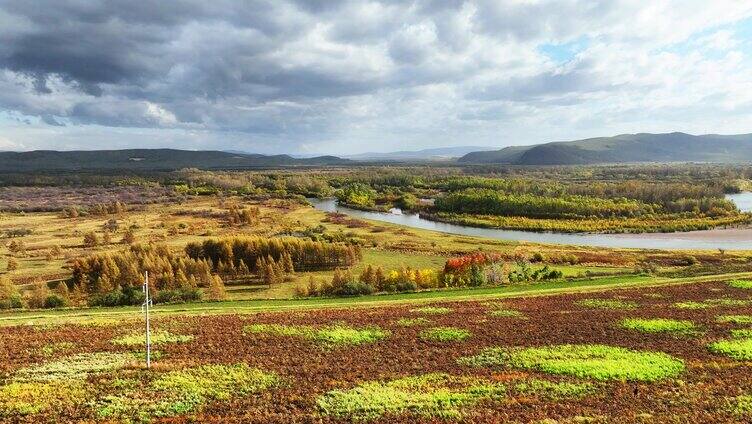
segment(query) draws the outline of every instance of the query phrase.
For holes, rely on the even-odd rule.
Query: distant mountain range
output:
[[[311,158],[297,159],[287,155],[270,155],[235,153],[216,151],[194,151],[170,149],[127,149],[121,150],[74,151],[54,151],[0,152],[0,172],[68,171],[113,169],[122,170],[173,170],[191,167],[205,169],[228,169],[261,168],[287,166],[305,166],[346,165],[354,162],[334,156],[323,156]]]
[[[138,149],[83,151],[58,151],[0,152],[0,172],[78,171],[87,170],[172,170],[184,168],[217,169],[243,169],[300,166],[344,166],[370,162],[389,162],[446,161],[459,157],[456,162],[463,164],[559,165],[656,162],[752,163],[752,134],[730,135],[693,135],[675,132],[663,134],[640,133],[562,142],[556,142],[527,146],[514,146],[486,152],[482,147],[466,146],[383,153],[364,153],[343,158],[334,156],[296,157],[289,155],[267,155],[230,151],[195,151],[172,149]]]
[[[411,151],[399,151],[383,153],[375,152],[370,152],[353,155],[343,156],[349,159],[361,161],[444,161],[457,158],[472,152],[484,149],[487,147],[471,146],[461,146],[457,147],[434,148]]]
[[[651,162],[701,162],[724,163],[743,163],[752,162],[752,134],[730,135],[717,135],[713,134],[697,136],[678,132],[658,134],[643,133],[618,135],[613,137],[603,137],[563,142],[556,142],[527,146],[514,146],[492,151],[479,151],[468,153],[457,160],[461,163],[531,165],[562,165]]]

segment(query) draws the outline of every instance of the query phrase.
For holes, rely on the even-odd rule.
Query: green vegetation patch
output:
[[[723,323],[729,323],[746,325],[747,324],[752,324],[752,316],[748,315],[723,315],[716,318],[717,321]]]
[[[514,390],[520,394],[533,395],[552,400],[571,399],[578,399],[596,392],[597,388],[594,384],[585,382],[581,383],[561,382],[554,382],[538,379],[532,379],[515,385]]]
[[[74,382],[63,381],[43,382],[13,382],[0,387],[0,417],[6,417],[35,414],[51,410],[67,408],[87,401],[88,394],[82,381]]]
[[[713,305],[704,302],[688,301],[683,302],[678,302],[673,304],[674,308],[683,309],[694,310],[707,309],[713,307]]]
[[[411,309],[410,312],[414,313],[418,313],[428,315],[439,315],[448,314],[452,312],[452,308],[442,307],[438,307],[426,306],[428,307],[423,307]]]
[[[736,339],[752,338],[752,329],[735,329],[731,330],[731,336]]]
[[[734,280],[727,282],[730,287],[742,289],[752,289],[752,280]]]
[[[406,327],[426,325],[432,323],[429,319],[421,317],[415,318],[402,318],[396,321],[397,325]]]
[[[588,308],[597,309],[603,309],[626,310],[635,309],[639,307],[639,304],[635,302],[615,299],[585,299],[576,302],[577,305]]]
[[[437,327],[424,330],[420,333],[420,338],[427,341],[447,342],[452,341],[461,341],[471,337],[471,332],[467,330],[454,327]]]
[[[320,411],[324,415],[353,420],[365,420],[377,418],[389,414],[398,414],[407,413],[427,417],[455,418],[460,416],[463,409],[485,400],[502,398],[507,390],[504,385],[467,377],[457,377],[437,373],[403,378],[385,382],[367,382],[349,390],[335,390],[318,397],[317,402]]]
[[[674,333],[683,334],[692,333],[698,329],[692,321],[684,320],[662,319],[663,318],[652,319],[626,318],[620,322],[621,327],[646,333]]]
[[[98,417],[107,419],[122,418],[146,420],[150,417],[166,417],[195,412],[211,401],[225,401],[235,397],[247,396],[273,388],[281,384],[281,380],[276,374],[267,372],[241,364],[235,365],[208,365],[177,371],[169,372],[158,377],[144,390],[126,390],[121,395],[105,397],[98,405]]]
[[[708,347],[712,352],[724,355],[737,360],[752,360],[752,338],[742,338],[744,339],[724,340],[720,340],[709,344]]]
[[[460,359],[459,364],[484,367],[505,366],[528,370],[534,370],[553,374],[573,376],[598,380],[654,381],[677,376],[685,369],[684,362],[665,353],[629,350],[625,348],[602,345],[556,345],[547,347],[515,348],[489,348],[477,355]]]
[[[752,302],[749,300],[726,298],[717,298],[715,299],[708,299],[701,302],[692,301],[680,302],[674,304],[674,307],[681,309],[706,309],[716,307],[740,307],[749,306]]]
[[[496,317],[521,318],[525,318],[525,315],[521,312],[517,310],[511,309],[496,309],[488,312],[489,316]]]
[[[752,301],[748,300],[741,299],[723,298],[719,298],[715,299],[709,299],[704,302],[715,306],[732,307],[742,307],[751,305]]]
[[[743,395],[732,399],[731,404],[731,412],[738,417],[752,417],[752,395]]]
[[[45,356],[51,356],[55,354],[60,352],[72,350],[75,346],[75,344],[71,342],[59,342],[57,343],[52,343],[46,345],[41,348],[41,353]]]
[[[269,334],[283,336],[301,337],[313,341],[326,347],[334,347],[360,345],[379,341],[388,337],[391,332],[375,327],[370,327],[358,329],[342,325],[335,325],[321,328],[317,328],[306,326],[289,326],[274,324],[255,324],[244,327],[244,332],[256,334]]]
[[[486,305],[490,307],[489,316],[496,317],[522,318],[526,317],[522,312],[508,307],[502,303],[489,303]]]
[[[187,343],[194,339],[194,336],[173,334],[167,331],[155,331],[150,334],[150,340],[152,345],[159,345],[175,343]],[[139,346],[145,344],[145,336],[144,332],[137,332],[112,340],[112,344],[127,346]]]
[[[87,378],[88,375],[110,371],[122,368],[134,360],[133,356],[128,354],[99,352],[100,353],[87,353],[70,356],[54,361],[22,369],[16,373],[15,379],[22,382],[27,381],[49,382],[52,381],[67,381]]]

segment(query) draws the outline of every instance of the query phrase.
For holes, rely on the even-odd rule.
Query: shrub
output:
[[[361,207],[372,207],[374,206],[377,193],[369,185],[355,182],[347,185],[337,191],[336,196],[339,201],[350,206]]]
[[[93,232],[89,232],[84,235],[83,244],[85,247],[89,247],[89,248],[98,246],[100,243],[99,237]]]
[[[161,290],[157,292],[153,299],[154,304],[179,303],[183,303],[201,300],[203,294],[202,290],[195,288],[177,288],[179,289],[167,290]]]
[[[94,295],[89,298],[88,303],[91,306],[104,306],[108,307],[123,306],[134,306],[141,305],[145,299],[144,293],[140,290],[130,286],[124,288],[121,290],[114,290],[106,293]]]
[[[43,307],[48,309],[59,308],[63,307],[67,305],[67,300],[62,297],[56,294],[49,294],[44,301]]]
[[[678,376],[685,368],[683,361],[664,353],[629,350],[625,348],[602,345],[556,345],[545,347],[517,348],[494,348],[486,349],[476,356],[460,358],[460,364],[486,367],[507,366],[515,368],[601,380],[655,381]]]
[[[136,240],[135,235],[135,234],[132,229],[128,229],[124,234],[121,241],[123,244],[127,244],[129,245],[134,244]]]
[[[23,307],[22,299],[17,287],[13,284],[11,280],[4,276],[0,276],[0,310],[5,309],[15,309]]]
[[[19,267],[19,263],[17,259],[13,257],[9,257],[7,262],[6,269],[8,271],[14,271],[18,269]]]
[[[31,292],[27,299],[28,306],[34,309],[38,309],[45,308],[46,302],[48,297],[52,295],[46,283],[42,282],[35,283]]]

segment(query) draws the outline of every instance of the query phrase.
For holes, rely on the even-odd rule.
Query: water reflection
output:
[[[308,199],[315,208],[323,211],[344,213],[351,216],[403,225],[410,227],[453,234],[484,237],[496,239],[545,243],[620,248],[681,249],[701,249],[752,250],[752,229],[723,229],[696,231],[677,233],[622,234],[576,234],[545,232],[541,233],[537,232],[480,228],[431,221],[422,218],[416,214],[403,213],[398,209],[394,209],[387,213],[372,212],[356,210],[338,205],[335,199]],[[727,196],[732,200],[744,211],[752,211],[752,192]]]

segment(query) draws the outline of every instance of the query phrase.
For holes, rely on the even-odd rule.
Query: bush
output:
[[[145,301],[145,296],[143,292],[133,287],[127,287],[122,290],[116,290],[105,293],[92,296],[89,300],[88,304],[91,306],[104,306],[108,307],[121,306],[135,306],[140,305]]]
[[[395,291],[400,292],[405,292],[416,291],[418,287],[416,283],[412,281],[400,281],[395,284]]]
[[[375,291],[374,287],[368,284],[357,281],[351,281],[346,283],[338,290],[332,294],[339,296],[348,296],[369,295],[374,293]]]
[[[66,306],[67,302],[64,298],[56,294],[51,294],[47,296],[44,302],[43,307],[47,309],[60,308]]]
[[[88,233],[84,235],[83,243],[85,247],[94,247],[99,246],[100,242],[99,238],[96,233],[92,232]]]
[[[0,276],[0,310],[5,309],[15,309],[20,308],[23,306],[21,297],[16,286],[15,286],[10,279]]]
[[[201,300],[202,296],[202,290],[195,288],[183,288],[185,289],[163,290],[159,291],[153,298],[153,302],[157,304],[172,303],[181,303]]]
[[[7,266],[6,267],[7,271],[13,271],[18,269],[19,265],[19,264],[18,260],[12,257],[10,257],[7,262]]]

